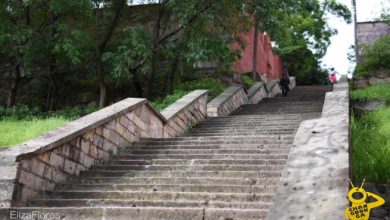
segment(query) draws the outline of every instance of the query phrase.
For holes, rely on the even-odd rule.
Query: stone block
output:
[[[38,158],[40,160],[46,163],[48,163],[50,158],[50,151],[46,152],[45,152],[39,155]]]
[[[98,158],[97,153],[98,155],[98,151],[96,146],[92,145],[91,144],[89,151],[89,155],[93,157],[94,158]]]
[[[82,163],[85,167],[90,168],[95,162],[94,158],[93,158],[90,156],[86,154],[84,158],[84,159],[83,163]]]
[[[76,167],[76,163],[67,159],[66,158],[64,168],[64,172],[69,173],[67,174],[73,175],[75,173]]]
[[[54,170],[53,175],[53,182],[58,183],[65,183],[67,179],[67,175],[63,172],[59,170]]]
[[[81,161],[80,157],[80,153],[83,152],[78,149],[79,148],[71,147],[69,151],[69,158],[73,160],[74,161]]]
[[[92,131],[89,131],[82,136],[83,139],[89,141],[93,141],[94,137],[95,130],[94,132],[94,130],[90,130]]]
[[[88,140],[90,139],[86,139],[82,138],[81,141],[81,150],[86,153],[90,152],[89,151],[90,143],[92,143]],[[94,137],[94,139],[90,140],[94,142],[95,142],[97,138],[98,137]]]
[[[62,169],[64,165],[64,161],[65,159],[57,154],[55,153],[51,153],[49,163],[51,165],[58,169]]]
[[[20,170],[19,175],[18,182],[24,185],[28,186],[33,187],[34,182],[35,178],[35,175],[29,172],[24,170]]]
[[[30,158],[32,159],[27,159],[20,162],[22,167],[27,171],[29,171],[39,176],[43,176],[44,170],[46,165],[42,162],[36,158]]]
[[[35,176],[34,180],[34,184],[33,189],[37,191],[46,190],[45,185],[46,187],[46,182],[47,182],[46,180],[37,176]]]
[[[44,171],[44,175],[43,175],[46,179],[50,180],[54,180],[55,174],[56,171],[55,171],[54,167],[52,167],[48,165],[46,165]]]
[[[69,144],[65,144],[61,146],[61,155],[65,157],[69,158],[69,150],[70,152],[69,148],[70,148]]]

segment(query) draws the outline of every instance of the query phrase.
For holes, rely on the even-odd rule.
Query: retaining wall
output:
[[[226,90],[220,95],[207,104],[207,117],[221,117],[226,116],[237,110],[240,106],[248,104],[256,104],[260,102],[264,98],[270,98],[275,96],[281,93],[281,91],[277,80],[273,80],[264,84],[259,82],[254,85],[249,89],[247,93],[245,92],[244,88],[237,86],[232,86]],[[291,89],[295,88],[296,84],[295,81],[295,77],[290,77]]]
[[[349,185],[348,181],[349,175],[349,105],[348,82],[334,85],[334,91],[326,94],[321,119],[308,120],[301,123],[296,135],[293,146],[290,152],[286,167],[284,171],[276,194],[274,198],[274,204],[267,217],[268,220],[281,219],[303,219],[307,220],[326,219],[344,219],[344,211],[348,206],[347,194],[349,190]]]
[[[140,138],[156,138],[180,136],[194,124],[206,118],[206,112],[207,90],[197,90],[185,96],[160,114],[144,99],[129,98],[79,119],[57,129],[19,145],[2,151],[0,155],[0,207],[21,206],[26,205],[27,201],[34,198],[42,191],[53,190],[58,183],[64,183],[79,175],[80,171],[88,170],[94,164],[98,164],[117,154],[119,148],[128,147]]]

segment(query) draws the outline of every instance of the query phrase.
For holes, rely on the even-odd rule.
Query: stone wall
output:
[[[348,82],[343,82],[334,85],[334,91],[326,94],[322,115],[320,119],[308,120],[302,122],[296,134],[294,142],[284,171],[275,196],[273,205],[267,218],[268,220],[279,219],[305,219],[309,220],[314,219],[344,219],[344,211],[348,206],[347,194],[349,190],[349,185],[348,181],[349,175],[349,105]]]
[[[247,104],[256,104],[260,102],[264,98],[268,98],[273,97],[281,93],[277,80],[272,80],[265,85],[259,82],[252,86],[246,94],[242,87],[236,86],[231,87],[226,90],[220,95],[207,104],[207,117],[221,117],[226,116],[230,114],[236,110],[241,106]],[[290,77],[291,84],[291,88],[295,88],[295,77]]]
[[[54,189],[57,183],[64,183],[79,175],[80,171],[88,170],[94,164],[98,164],[117,154],[119,148],[128,147],[140,138],[158,138],[179,136],[193,125],[206,117],[206,109],[207,91],[201,90],[192,92],[175,103],[161,114],[150,106],[146,99],[139,99],[129,98],[79,119],[57,129],[19,145],[2,151],[0,158],[0,207],[20,206],[25,205],[27,201],[36,197],[41,191]]]
[[[358,48],[360,52],[361,55],[362,45],[367,44],[371,44],[377,40],[381,37],[385,36],[390,34],[390,26],[384,22],[379,21],[375,22],[358,22],[357,25],[357,34]],[[362,59],[360,58],[360,56],[358,60]]]
[[[164,136],[166,138],[179,136],[183,134],[191,127],[203,120],[207,117],[206,102],[207,104],[207,90],[197,90],[183,97],[173,104],[160,113],[166,118],[167,122],[164,126]]]
[[[227,116],[241,106],[241,105],[250,104],[250,103],[246,94],[243,88],[238,86],[231,86],[220,95],[207,104],[207,116],[210,117],[220,117]]]

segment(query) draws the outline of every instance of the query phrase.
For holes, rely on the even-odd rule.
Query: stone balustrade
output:
[[[20,206],[25,205],[27,201],[36,197],[42,191],[55,189],[56,184],[62,184],[79,175],[81,171],[87,170],[94,164],[98,164],[109,159],[116,154],[120,148],[128,147],[134,142],[142,138],[154,138],[173,137],[181,135],[192,126],[206,117],[207,90],[197,90],[185,96],[159,114],[145,99],[129,98],[81,118],[50,132],[14,147],[2,151],[0,155],[0,207]]]
[[[275,96],[281,93],[277,80],[272,80],[265,84],[259,82],[253,85],[246,94],[242,87],[237,86],[233,86],[224,91],[223,93],[211,101],[207,106],[207,117],[217,117],[226,116],[230,114],[236,110],[241,106],[247,104],[256,104],[260,102],[264,98],[270,98]],[[295,77],[290,77],[291,89],[296,87]]]
[[[243,88],[239,86],[231,86],[221,94],[207,104],[207,116],[210,117],[221,117],[229,115],[231,113],[240,107],[241,105],[250,104],[250,102]]]
[[[161,114],[166,118],[167,122],[164,126],[164,137],[166,138],[179,136],[183,134],[191,127],[195,125],[199,122],[203,120],[207,117],[206,102],[207,104],[207,90],[197,90],[183,97],[162,111]]]
[[[343,219],[345,210],[349,203],[347,197],[349,186],[348,180],[349,176],[349,103],[348,82],[346,81],[334,85],[334,91],[326,94],[322,114],[320,119],[307,120],[302,122],[296,134],[293,147],[291,151],[274,199],[274,203],[266,220],[281,219]]]

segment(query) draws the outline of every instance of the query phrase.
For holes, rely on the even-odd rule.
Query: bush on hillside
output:
[[[366,45],[363,47],[362,54],[362,61],[356,68],[356,74],[361,75],[366,75],[370,74],[370,72],[379,70],[384,69],[390,69],[390,36],[386,36],[382,37],[376,41],[371,45]]]

